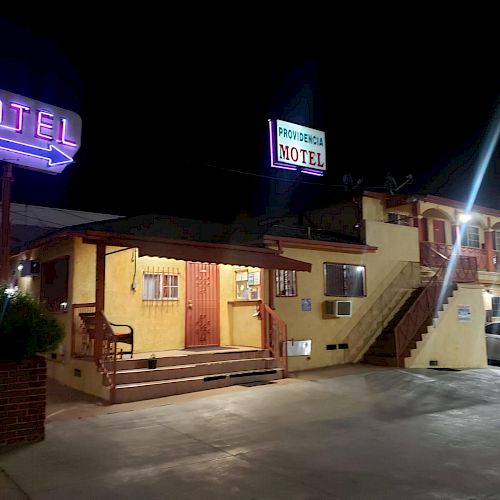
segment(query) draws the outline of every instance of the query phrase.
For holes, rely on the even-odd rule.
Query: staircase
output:
[[[398,366],[397,362],[396,347],[395,329],[411,307],[422,293],[426,287],[418,287],[410,296],[382,331],[375,341],[369,348],[363,357],[363,362],[369,364],[383,366]],[[427,333],[427,327],[431,325],[434,318],[430,315],[428,318],[418,329],[408,345],[405,349],[403,356],[406,357],[410,356],[411,349],[415,349],[418,341],[422,340],[422,334]],[[444,304],[457,288],[456,284],[453,284],[446,289]],[[440,308],[443,309],[443,303]]]
[[[156,369],[148,369],[148,359],[127,359],[117,360],[115,387],[110,389],[112,393],[110,399],[115,403],[121,403],[162,397],[240,384],[270,381],[283,378],[283,368],[278,368],[276,358],[271,357],[268,349],[252,349],[240,350],[222,352],[188,353],[181,356],[157,358],[157,365]]]

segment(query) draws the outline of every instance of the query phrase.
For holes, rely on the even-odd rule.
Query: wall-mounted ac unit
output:
[[[21,277],[31,276],[38,276],[40,272],[40,262],[36,260],[23,260],[18,263]]]
[[[344,300],[327,300],[324,304],[324,312],[326,317],[348,317],[352,316],[352,301]]]

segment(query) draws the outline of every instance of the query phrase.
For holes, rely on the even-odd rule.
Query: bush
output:
[[[28,294],[18,291],[7,295],[5,285],[0,285],[0,358],[20,361],[37,353],[44,353],[55,349],[63,339],[65,332],[62,323],[50,316],[41,304]]]

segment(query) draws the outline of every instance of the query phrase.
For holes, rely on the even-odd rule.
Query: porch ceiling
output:
[[[301,271],[311,271],[311,264],[301,261],[280,256],[275,250],[265,248],[192,241],[186,240],[173,240],[106,233],[102,233],[90,231],[82,234],[84,243],[133,248],[138,248],[139,256],[152,256],[170,258],[179,260],[250,266],[268,269],[277,269]]]

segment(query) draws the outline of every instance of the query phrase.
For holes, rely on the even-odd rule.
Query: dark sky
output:
[[[343,196],[342,177],[348,173],[366,189],[381,190],[387,170],[401,184],[410,173],[414,182],[401,189],[406,193],[425,192],[465,200],[471,185],[479,147],[499,98],[498,43],[493,13],[464,11],[459,21],[450,12],[443,16],[422,12],[355,12],[345,16],[317,12],[312,5],[301,13],[271,16],[242,7],[240,11],[187,9],[168,12],[87,12],[82,4],[80,13],[47,15],[47,11],[1,15],[0,88],[80,113],[83,121],[82,147],[64,173],[54,176],[14,168],[13,202],[26,203],[128,215],[151,212],[230,220],[240,212],[263,213],[270,207],[296,210],[326,204]],[[326,131],[328,170],[323,179],[269,168],[267,118],[279,118]],[[479,204],[500,209],[500,167],[498,146],[477,200]]]

